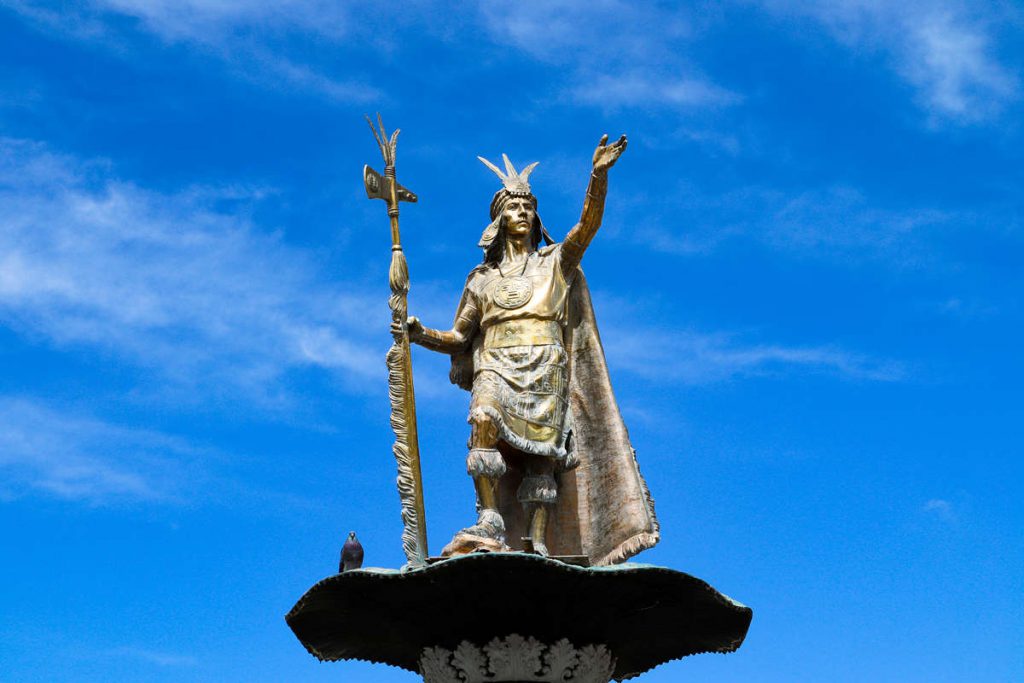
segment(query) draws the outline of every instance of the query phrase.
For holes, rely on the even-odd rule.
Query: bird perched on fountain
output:
[[[361,568],[363,562],[364,552],[363,548],[356,536],[356,532],[352,531],[343,545],[341,552],[339,566],[339,572]]]

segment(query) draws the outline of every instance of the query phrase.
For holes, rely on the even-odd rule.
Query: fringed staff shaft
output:
[[[378,114],[379,132],[367,118],[385,162],[383,177],[368,167],[364,167],[364,178],[368,197],[384,199],[387,203],[392,237],[392,257],[389,272],[390,295],[389,304],[395,326],[394,341],[387,355],[391,425],[396,437],[393,449],[398,469],[397,483],[400,496],[403,525],[402,543],[409,565],[425,565],[428,552],[423,491],[417,428],[410,346],[406,322],[408,315],[407,295],[410,287],[407,263],[401,246],[398,217],[398,201],[416,201],[416,196],[397,183],[395,172],[395,155],[399,131],[395,130],[389,139]]]

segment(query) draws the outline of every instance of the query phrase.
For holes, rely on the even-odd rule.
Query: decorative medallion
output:
[[[508,276],[499,281],[493,295],[493,299],[496,305],[506,309],[514,309],[519,308],[529,302],[533,295],[533,286],[529,278],[519,276]]]

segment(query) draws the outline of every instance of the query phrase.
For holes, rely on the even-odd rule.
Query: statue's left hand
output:
[[[607,145],[608,136],[606,133],[601,139],[593,158],[593,166],[595,171],[607,171],[607,169],[614,165],[625,149],[627,145],[627,139],[624,134],[615,142],[611,145]]]

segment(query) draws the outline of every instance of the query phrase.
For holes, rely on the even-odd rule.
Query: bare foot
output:
[[[500,552],[511,550],[505,542],[505,527],[502,517],[497,511],[490,509],[484,509],[480,513],[477,523],[458,532],[453,539],[442,551],[442,557],[450,557],[479,551]]]

